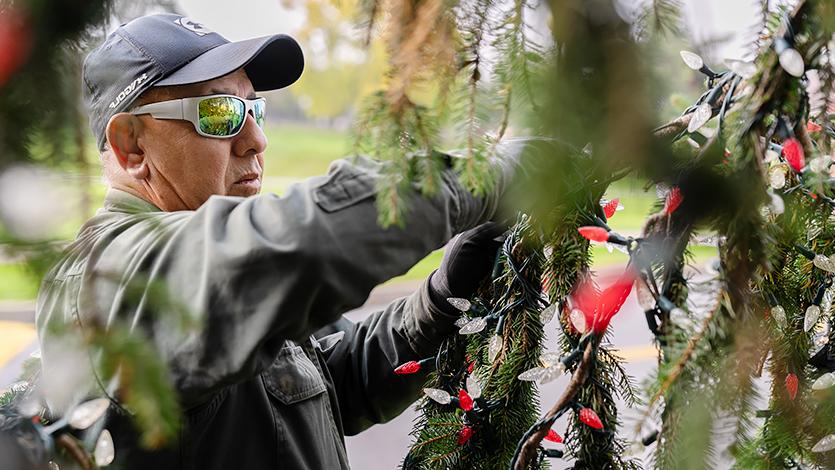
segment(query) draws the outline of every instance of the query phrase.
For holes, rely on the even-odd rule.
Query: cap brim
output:
[[[223,44],[207,51],[166,77],[154,84],[154,86],[167,86],[191,84],[203,82],[224,76],[244,66],[246,72],[256,91],[267,91],[285,87],[295,82],[300,76],[304,67],[303,53],[298,43],[289,36],[281,34],[270,36]]]

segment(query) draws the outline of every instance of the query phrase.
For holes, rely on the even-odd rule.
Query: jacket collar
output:
[[[131,214],[135,213],[152,212],[163,212],[162,210],[149,202],[139,197],[124,191],[113,188],[109,188],[105,196],[103,210],[110,212],[119,212]]]

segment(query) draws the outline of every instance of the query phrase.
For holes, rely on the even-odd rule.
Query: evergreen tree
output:
[[[533,7],[525,2],[460,1],[443,3],[428,1],[370,2],[366,11],[372,25],[383,20],[391,59],[388,85],[368,106],[357,135],[367,150],[392,163],[379,196],[382,223],[397,223],[415,184],[430,195],[443,160],[433,150],[451,142],[464,148],[453,159],[462,183],[476,193],[490,188],[487,167],[518,111],[528,116],[524,132],[546,137],[526,144],[524,151],[549,154],[522,206],[534,208],[512,228],[493,278],[473,300],[455,300],[464,313],[459,334],[447,339],[437,356],[421,362],[438,366],[430,378],[404,468],[537,468],[545,456],[570,458],[575,468],[635,468],[643,462],[625,457],[625,438],[642,437],[635,450],[654,445],[653,460],[643,463],[658,468],[699,468],[732,458],[740,468],[832,467],[828,451],[835,449],[830,402],[835,366],[830,348],[832,261],[830,159],[832,128],[823,106],[813,114],[806,82],[811,75],[820,76],[822,97],[829,97],[832,82],[831,41],[835,12],[830,1],[800,1],[765,12],[755,62],[729,61],[727,70],[715,71],[696,54],[681,52],[686,65],[704,75],[707,90],[675,120],[653,129],[652,92],[642,53],[646,35],[680,32],[680,6],[674,1],[654,1],[637,28],[629,28],[608,0],[547,3],[549,40],[533,44],[528,24]],[[636,435],[630,436],[621,428],[614,399],[617,395],[634,404],[632,386],[604,341],[609,318],[616,313],[634,282],[658,347],[658,370],[645,389],[648,401]],[[601,211],[613,213],[618,202],[601,200],[610,183],[631,173],[667,188],[638,239],[611,232]],[[603,290],[589,279],[589,241],[617,245],[630,255],[624,276]],[[707,241],[719,244],[719,265],[711,277],[690,280],[685,270],[689,247]],[[551,380],[565,369],[573,374],[565,391],[539,420],[535,417],[536,391],[530,382]],[[556,417],[571,411],[564,452],[539,446]],[[560,337],[561,352],[541,352],[541,340],[552,314]],[[771,391],[768,409],[757,410],[757,383],[764,370],[769,372]],[[418,105],[409,96],[412,89],[429,86],[438,90],[436,102]],[[438,50],[438,43],[455,45],[453,57]],[[704,127],[716,117],[716,128]]]

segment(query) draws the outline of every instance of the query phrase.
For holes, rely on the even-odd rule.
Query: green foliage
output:
[[[543,49],[526,36],[528,5],[522,0],[506,4],[484,0],[471,0],[450,4],[435,0],[424,0],[402,10],[396,7],[386,16],[376,2],[365,6],[365,14],[374,22],[379,16],[385,23],[389,62],[385,90],[367,99],[357,125],[357,148],[382,160],[395,162],[389,168],[391,176],[380,189],[378,197],[382,224],[398,224],[404,211],[402,199],[410,194],[412,183],[423,192],[431,195],[436,188],[443,160],[430,158],[418,159],[415,165],[397,162],[416,154],[431,155],[434,148],[461,148],[454,163],[464,187],[478,195],[489,191],[495,181],[488,162],[495,152],[495,146],[508,129],[513,108],[513,96],[519,96],[519,106],[534,102],[534,82],[543,63]],[[500,52],[494,60],[486,52],[489,48]]]
[[[441,363],[438,371],[429,380],[426,386],[445,390],[455,397],[465,385],[467,362],[474,361],[473,375],[483,386],[482,398],[477,401],[478,406],[490,408],[465,414],[455,404],[443,405],[425,398],[413,432],[415,440],[403,464],[404,469],[466,468],[483,469],[501,468],[507,465],[514,453],[520,436],[533,424],[538,406],[536,389],[531,384],[517,379],[520,373],[539,365],[544,333],[537,300],[530,297],[528,283],[539,286],[541,249],[538,235],[529,224],[522,222],[515,228],[506,244],[509,248],[500,257],[504,273],[483,287],[484,303],[478,301],[474,316],[494,314],[503,316],[497,326],[491,323],[482,333],[470,336],[466,341],[459,334],[447,339],[438,359]],[[495,333],[503,337],[502,348],[494,362],[488,360],[488,339]],[[462,446],[457,443],[460,430],[466,423],[473,428],[473,437]],[[515,275],[510,263],[524,266],[521,278]]]
[[[0,264],[0,295],[0,299],[7,300],[24,300],[34,298],[37,292],[37,288],[38,284],[29,271],[23,265],[17,264]]]
[[[89,345],[97,350],[101,351],[98,368],[102,379],[107,382],[118,377],[119,385],[119,401],[132,412],[136,424],[141,433],[141,446],[153,449],[175,441],[179,436],[179,426],[181,419],[178,399],[169,379],[167,366],[161,359],[152,344],[138,331],[119,325],[111,325],[107,331],[95,331],[91,336]]]
[[[590,379],[586,381],[577,398],[577,402],[584,406],[592,408],[599,416],[605,428],[601,431],[593,430],[577,420],[576,416],[571,420],[565,436],[566,448],[569,456],[576,459],[575,468],[591,469],[604,468],[631,469],[640,467],[624,456],[625,445],[617,438],[614,431],[620,425],[615,400],[618,395],[628,403],[635,401],[630,380],[619,364],[619,359],[604,347],[599,347],[596,352],[597,361],[591,373]],[[575,227],[587,224],[587,213],[594,208],[584,207],[560,211],[564,225],[558,226],[550,237],[551,254],[546,261],[546,274],[551,280],[548,296],[552,299],[563,299],[572,292],[580,277],[588,275],[589,263],[589,243],[577,233]],[[581,335],[573,330],[565,310],[561,319],[562,334],[559,340],[563,353],[567,354],[579,347]]]

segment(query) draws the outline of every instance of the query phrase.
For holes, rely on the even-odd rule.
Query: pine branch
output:
[[[666,395],[668,390],[675,382],[696,351],[696,347],[709,329],[709,325],[720,308],[717,308],[707,314],[703,320],[699,332],[688,340],[686,349],[684,351],[675,362],[672,367],[672,371],[666,378],[647,404],[647,409],[641,418],[638,419],[639,427],[648,417],[653,407],[658,401],[662,397]]]
[[[520,441],[520,447],[517,452],[518,458],[510,463],[510,468],[514,470],[523,470],[527,468],[536,456],[538,447],[548,432],[552,423],[569,405],[580,391],[587,378],[592,361],[594,347],[594,341],[588,341],[584,349],[582,357],[565,390],[560,397],[537,423]]]

